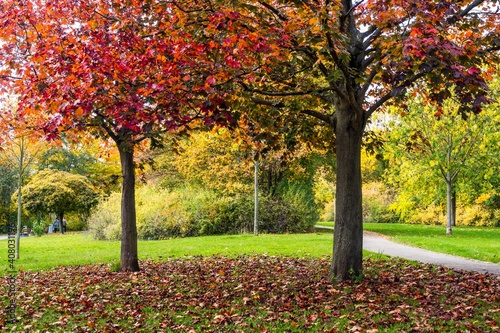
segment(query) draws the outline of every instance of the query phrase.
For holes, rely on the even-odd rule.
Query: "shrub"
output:
[[[197,188],[184,188],[170,191],[152,187],[141,187],[136,191],[137,203],[137,226],[139,239],[149,239],[153,240],[177,237],[222,234],[232,234],[249,232],[253,231],[253,219],[254,209],[253,196],[249,195],[222,196],[213,191]],[[278,233],[311,231],[318,218],[318,211],[314,202],[297,189],[290,188],[280,197],[261,196],[259,204],[259,232]],[[108,240],[119,240],[121,235],[120,220],[120,195],[116,193],[98,205],[89,218],[89,230],[95,239]]]
[[[443,225],[446,221],[446,214],[445,210],[441,207],[436,205],[430,205],[427,207],[421,208],[413,212],[405,222],[407,223],[414,224],[437,225]]]
[[[311,231],[320,218],[320,209],[323,205],[315,202],[314,194],[308,190],[307,186],[293,185],[289,185],[284,191],[282,190],[280,198],[282,199],[285,206],[288,206],[288,216],[285,230],[282,232],[306,232]]]
[[[499,227],[500,227],[500,209],[495,209],[493,213],[492,226]]]
[[[120,215],[121,211],[120,207],[121,201],[121,194],[117,192],[111,194],[108,198],[100,202],[96,208],[92,212],[89,218],[89,231],[96,240],[119,240],[121,237],[121,219]]]
[[[325,204],[324,207],[323,211],[320,217],[321,221],[325,221],[332,222],[335,220],[335,201],[332,201]]]
[[[496,217],[495,211],[488,209],[482,205],[476,204],[470,206],[464,207],[461,206],[457,207],[457,219],[456,223],[459,225],[472,226],[494,226],[498,223],[498,219],[494,218]]]
[[[321,221],[334,221],[334,212],[335,200],[334,196],[335,192],[335,185],[331,182],[326,179],[322,174],[325,171],[321,172],[317,172],[313,180],[313,191],[316,204],[320,207],[322,207],[320,214]]]
[[[394,223],[399,222],[400,219],[398,215],[391,206],[393,199],[388,190],[381,182],[373,182],[363,185],[363,222],[390,223]]]
[[[81,214],[72,213],[68,213],[63,216],[66,218],[67,222],[67,231],[82,231],[87,229],[88,227],[88,223],[86,220],[87,218]]]
[[[45,232],[46,224],[44,221],[39,219],[40,220],[35,221],[32,226],[32,232],[37,236],[42,236]]]

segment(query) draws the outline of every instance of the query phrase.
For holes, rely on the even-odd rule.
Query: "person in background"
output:
[[[55,221],[53,223],[53,230],[55,234],[58,231],[59,227],[59,221],[57,217],[56,217]]]
[[[63,217],[62,222],[61,232],[64,233],[66,232],[67,225],[67,221],[65,217],[64,219]]]

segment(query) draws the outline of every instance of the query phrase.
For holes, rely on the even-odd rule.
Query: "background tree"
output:
[[[175,159],[171,162],[178,172],[180,177],[185,181],[199,186],[211,188],[227,195],[236,194],[250,193],[252,186],[252,152],[251,148],[240,142],[232,136],[230,132],[226,130],[222,130],[216,133],[210,132],[197,132],[186,138],[178,143],[177,148],[178,153]]]
[[[11,164],[4,162],[0,157],[0,191],[1,195],[0,210],[0,216],[2,217],[0,221],[0,233],[7,233],[7,228],[6,230],[7,222],[14,216],[10,209],[11,203],[11,194],[15,191],[16,177],[16,171]],[[2,154],[0,151],[0,156]]]
[[[453,185],[458,203],[456,209],[452,209],[452,226],[454,220],[453,215],[458,215],[458,223],[468,225],[496,225],[499,216],[496,211],[500,206],[498,191],[498,181],[499,147],[500,137],[497,129],[500,119],[498,113],[498,81],[496,78],[490,85],[493,102],[485,107],[481,114],[471,116],[466,120],[456,114],[457,106],[451,99],[445,103],[450,107],[439,110],[431,106],[411,102],[412,111],[397,109],[393,118],[394,122],[387,133],[387,140],[384,150],[384,156],[393,167],[386,169],[385,180],[397,194],[397,199],[393,206],[403,222],[418,223],[436,223],[443,220],[439,216],[446,210],[442,199],[446,197],[446,187],[441,185],[443,181],[443,173],[440,168],[452,168],[458,172]],[[474,150],[467,155],[467,148]],[[449,149],[453,144],[453,149]]]
[[[114,147],[101,143],[97,140],[86,140],[86,141],[74,144],[65,141],[61,146],[56,146],[42,152],[39,157],[38,162],[38,170],[48,169],[64,171],[85,176],[95,187],[100,189],[105,196],[119,188],[120,168],[119,156],[117,151]]]
[[[33,165],[38,154],[43,145],[40,141],[40,138],[29,134],[26,130],[25,124],[21,121],[15,123],[11,123],[8,127],[3,129],[5,138],[10,139],[3,144],[4,148],[1,153],[0,157],[5,165],[10,165],[16,171],[17,205],[17,223],[15,249],[15,258],[19,260],[20,250],[20,240],[22,228],[22,189],[25,179],[28,175],[30,170],[33,169]],[[8,119],[14,119],[18,114],[18,107],[10,100],[4,102],[5,111],[1,114]]]
[[[38,217],[46,215],[50,213],[55,213],[61,223],[66,213],[73,212],[88,216],[92,207],[98,202],[98,196],[90,182],[85,177],[62,171],[52,170],[42,170],[31,178],[30,182],[24,187],[23,194],[24,201],[23,206],[26,211]]]
[[[394,148],[392,156],[394,162],[407,158],[413,164],[419,164],[425,171],[417,173],[412,177],[428,177],[425,168],[433,170],[433,178],[437,177],[444,181],[446,188],[446,210],[447,214],[446,233],[451,234],[455,219],[455,212],[453,208],[453,194],[457,192],[455,184],[459,175],[472,167],[474,157],[478,152],[480,145],[485,139],[487,135],[486,127],[492,122],[487,114],[476,115],[472,114],[466,119],[459,113],[460,105],[451,98],[445,101],[440,112],[436,107],[427,106],[417,99],[409,105],[408,114],[398,118],[393,124],[390,139]]]

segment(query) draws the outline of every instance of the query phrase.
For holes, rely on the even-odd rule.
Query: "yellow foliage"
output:
[[[486,192],[479,195],[474,202],[477,204],[481,204],[487,202],[494,194],[495,196],[495,192],[491,191],[490,192]]]
[[[488,209],[482,205],[476,204],[474,205],[465,207],[461,206],[457,207],[457,225],[474,226],[495,226],[494,215],[494,211]]]
[[[408,218],[406,222],[412,224],[440,225],[444,224],[446,221],[446,213],[441,207],[434,205],[430,205],[424,209],[421,209],[414,211],[414,214],[408,214]]]
[[[180,143],[180,153],[173,163],[177,169],[185,179],[197,182],[210,188],[216,189],[223,193],[239,193],[251,191],[252,187],[252,181],[253,161],[245,155],[245,151],[241,149],[239,144],[232,139],[225,129],[222,129],[217,132],[199,132],[192,135],[189,139]]]

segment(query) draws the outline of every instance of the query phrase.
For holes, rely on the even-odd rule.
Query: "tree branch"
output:
[[[278,10],[269,4],[265,2],[261,1],[259,1],[259,5],[260,4],[264,7],[269,10],[275,15],[282,21],[288,21],[288,17],[287,17],[279,12]]]
[[[365,118],[367,119],[379,108],[386,102],[392,98],[398,95],[395,91],[411,86],[414,82],[423,77],[428,73],[425,72],[421,72],[417,74],[408,79],[402,84],[394,88],[389,92],[381,98],[366,111],[366,112]]]
[[[314,110],[301,110],[300,112],[303,114],[311,116],[316,118],[326,123],[331,126],[334,126],[334,117],[330,116]]]

